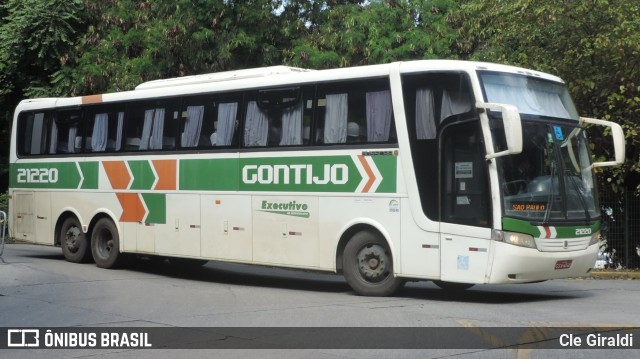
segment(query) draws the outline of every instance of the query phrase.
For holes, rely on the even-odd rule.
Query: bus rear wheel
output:
[[[97,266],[101,268],[117,268],[123,265],[125,261],[126,255],[120,252],[120,248],[119,237],[116,225],[108,218],[102,218],[97,221],[93,229],[91,239],[91,249],[94,260]]]
[[[73,217],[70,217],[65,220],[60,228],[60,243],[65,259],[70,262],[77,263],[86,262],[90,260],[91,251],[90,251],[87,237],[82,231],[81,226],[77,218]]]
[[[357,233],[350,239],[345,248],[343,254],[343,266],[344,276],[347,282],[358,295],[371,296],[387,296],[392,294],[404,285],[404,280],[394,276],[392,254],[385,240],[378,235],[368,231],[362,231]]]

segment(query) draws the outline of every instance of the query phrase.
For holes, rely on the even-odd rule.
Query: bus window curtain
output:
[[[452,92],[444,89],[442,100],[440,122],[451,116],[461,114],[467,112],[471,110],[471,103],[470,98],[468,93],[459,91]]]
[[[562,102],[560,95],[540,86],[534,90],[530,88],[522,86],[508,86],[502,83],[493,83],[489,81],[485,81],[484,86],[487,96],[492,102],[501,103],[505,103],[515,105],[520,113],[533,114],[555,117],[566,118],[573,118]]]
[[[345,94],[326,94],[326,104],[324,130],[324,143],[345,143],[347,135],[348,98],[348,94],[344,93]]]
[[[537,103],[541,113],[545,114],[549,116],[565,118],[571,119],[572,117],[569,112],[563,104],[559,94],[547,91],[544,91],[544,89],[540,89],[534,92],[534,91],[529,90],[530,96],[534,98]]]
[[[75,153],[76,149],[80,150],[82,138],[81,137],[77,137],[77,127],[76,125],[69,127],[68,134],[68,153]]]
[[[217,146],[227,146],[231,145],[234,133],[237,113],[238,103],[234,102],[235,103],[221,103],[218,108],[218,119],[215,143],[212,140],[212,145]]]
[[[58,128],[55,119],[52,123],[50,140],[50,144],[49,153],[54,155],[57,151],[58,141]]]
[[[162,149],[163,141],[162,132],[163,134],[164,120],[164,115],[165,111],[162,107],[157,109],[147,110],[146,109],[141,140],[139,150],[158,149]]]
[[[149,149],[149,142],[151,135],[152,126],[153,124],[154,110],[146,110],[145,113],[142,133],[140,141],[139,150],[145,150]]]
[[[118,151],[121,149],[122,143],[123,121],[124,121],[124,112],[119,112],[118,115],[117,132],[116,137],[115,150]]]
[[[372,92],[366,92],[366,109],[367,131],[367,138],[368,142],[384,142],[388,141],[390,133],[390,128],[392,117],[392,108],[390,91],[385,89],[384,91]]]
[[[204,106],[187,106],[187,117],[184,129],[181,140],[182,147],[197,147],[200,137],[203,119],[204,110]]]
[[[266,146],[268,137],[268,116],[258,108],[256,101],[249,101],[247,108],[247,112],[245,124],[244,141],[245,146]]]
[[[92,134],[91,141],[91,150],[94,152],[102,152],[106,150],[108,135],[108,113],[103,113],[101,114],[96,114],[95,116]]]
[[[284,109],[282,116],[282,134],[280,144],[280,146],[293,145],[298,145],[302,144],[302,117],[303,111],[302,100],[297,105]]]
[[[159,108],[155,110],[152,132],[151,133],[151,137],[149,141],[149,148],[155,150],[162,149],[163,145],[163,137],[165,110],[164,108]]]
[[[434,110],[435,106],[433,92],[430,88],[419,88],[416,92],[415,114],[416,118],[416,127],[417,139],[421,140],[428,139],[436,139],[436,127]]]

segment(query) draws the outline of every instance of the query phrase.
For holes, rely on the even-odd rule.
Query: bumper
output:
[[[536,249],[527,248],[496,242],[494,248],[493,266],[490,270],[487,283],[496,284],[533,282],[546,280],[582,276],[595,266],[599,244],[590,245],[586,250],[561,252],[541,252]],[[565,268],[570,260],[570,266]]]

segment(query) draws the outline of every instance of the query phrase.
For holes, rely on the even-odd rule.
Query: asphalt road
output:
[[[612,327],[640,326],[640,283],[635,280],[558,280],[527,285],[477,286],[460,293],[449,293],[428,282],[410,283],[394,297],[378,298],[355,296],[341,276],[212,262],[202,267],[189,269],[177,268],[166,262],[139,260],[124,270],[101,270],[93,264],[73,264],[65,261],[59,248],[20,244],[7,244],[0,262],[0,327],[163,327],[239,327],[243,328],[308,327],[334,328],[347,327],[381,328],[406,327],[434,327],[457,328],[481,341],[494,342],[501,340],[485,328],[516,327],[530,328],[549,327]],[[277,349],[192,350],[88,349],[63,350],[23,349],[4,350],[0,357],[93,358],[162,358],[166,357],[239,358],[493,358],[533,358],[562,357],[575,358],[637,358],[640,350],[618,349],[601,350],[576,348],[558,350],[522,349],[468,349],[452,347],[429,349],[309,349],[305,350]],[[640,334],[636,334],[636,347],[640,344]]]

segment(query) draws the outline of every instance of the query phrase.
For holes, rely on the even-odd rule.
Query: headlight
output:
[[[492,234],[492,239],[498,241],[514,245],[531,248],[537,249],[537,247],[533,236],[527,234],[511,232],[502,231],[493,229]]]
[[[592,234],[591,239],[589,245],[590,246],[597,243],[601,240],[601,235],[600,231],[596,231],[596,232]]]

